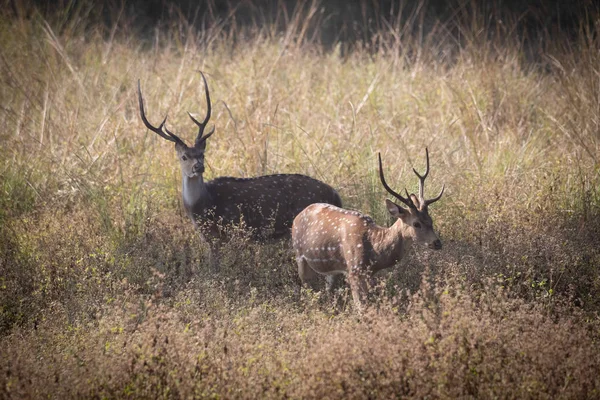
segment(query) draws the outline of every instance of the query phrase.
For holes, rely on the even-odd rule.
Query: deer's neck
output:
[[[375,271],[385,268],[390,267],[401,259],[407,253],[411,246],[413,241],[412,237],[406,233],[407,227],[398,219],[390,228],[381,228],[373,232],[373,237],[372,241],[374,256],[372,263],[372,270]]]
[[[193,218],[198,215],[200,215],[203,211],[212,206],[212,198],[203,179],[202,175],[191,178],[187,176],[183,176],[182,189],[182,194],[184,206],[189,216]]]

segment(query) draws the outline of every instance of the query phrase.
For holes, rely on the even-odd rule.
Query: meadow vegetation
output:
[[[344,43],[325,49],[311,33],[320,20],[318,3],[307,3],[276,25],[198,29],[177,17],[149,32],[136,31],[136,24],[117,9],[98,15],[92,3],[75,2],[72,9],[45,14],[24,2],[3,2],[0,18],[0,392],[1,398],[398,398],[599,398],[600,386],[600,13],[583,22],[575,38],[540,32],[538,43],[524,41],[516,18],[493,25],[472,7],[462,8],[455,18],[419,34],[419,17],[398,20],[349,50]],[[200,70],[206,74],[211,91],[216,132],[207,145],[207,178],[226,175],[246,177],[272,173],[304,173],[337,187],[346,206],[363,211],[382,224],[390,224],[377,174],[376,153],[382,151],[388,182],[397,190],[415,191],[418,182],[411,168],[423,169],[424,147],[429,147],[432,168],[425,196],[433,196],[445,182],[446,194],[430,211],[445,248],[438,252],[418,248],[391,271],[378,277],[367,312],[355,312],[349,291],[341,287],[333,298],[300,287],[288,242],[254,245],[239,231],[225,247],[220,273],[210,273],[206,249],[180,205],[180,175],[172,144],[145,129],[139,117],[135,83],[142,81],[148,116],[156,124],[169,112],[168,126],[181,137],[193,141],[195,130],[185,111],[203,116],[205,108]]]

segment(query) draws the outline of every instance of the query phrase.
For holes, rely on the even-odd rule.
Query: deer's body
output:
[[[277,174],[248,178],[220,177],[206,183],[202,182],[202,177],[183,177],[183,201],[187,214],[197,226],[208,228],[203,231],[214,232],[212,236],[218,236],[215,224],[243,224],[256,240],[273,239],[289,236],[293,220],[303,209],[316,201],[325,202],[341,206],[341,200],[337,192],[330,186],[308,176],[297,174]]]
[[[417,173],[420,179],[420,196],[411,195],[405,198],[392,191],[385,182],[380,161],[380,176],[383,184],[393,195],[407,205],[408,209],[399,206],[386,198],[386,204],[389,211],[398,220],[388,228],[379,226],[368,216],[356,211],[348,210],[327,204],[312,204],[305,209],[295,218],[292,229],[292,240],[301,281],[307,283],[318,275],[327,275],[328,289],[330,289],[337,274],[344,274],[348,276],[356,306],[361,308],[368,290],[367,283],[371,274],[383,269],[391,267],[403,258],[414,242],[425,244],[434,249],[440,249],[443,245],[434,231],[432,221],[428,213],[427,206],[440,198],[443,190],[436,199],[428,200],[423,199],[423,184],[429,170],[429,161],[427,152],[427,173],[422,177]]]
[[[293,243],[298,263],[302,263],[304,272],[308,266],[312,271],[325,275],[347,274],[353,269],[368,269],[373,273],[391,266],[401,259],[412,244],[412,237],[406,232],[405,225],[399,220],[389,228],[379,226],[368,216],[356,211],[344,209],[329,204],[317,203],[309,206],[295,218],[292,234],[293,238]],[[313,229],[301,229],[305,226],[311,226]]]
[[[174,143],[182,174],[182,194],[184,209],[211,247],[211,265],[216,271],[219,263],[218,257],[219,241],[224,238],[222,227],[233,224],[249,229],[253,239],[261,240],[289,236],[291,226],[295,216],[307,206],[313,203],[323,202],[341,206],[340,196],[331,186],[305,175],[293,174],[268,175],[251,178],[220,177],[208,182],[204,182],[204,159],[207,139],[214,133],[214,127],[205,136],[204,131],[211,114],[211,104],[207,82],[203,74],[207,107],[207,112],[204,120],[200,123],[190,113],[190,117],[199,129],[194,145],[189,146],[181,139],[165,127],[166,117],[157,128],[146,119],[140,85],[138,80],[138,98],[141,118],[146,127],[165,139]]]

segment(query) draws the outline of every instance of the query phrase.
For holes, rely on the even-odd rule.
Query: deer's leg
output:
[[[210,270],[214,273],[218,273],[220,269],[220,243],[215,240],[209,240],[209,262]]]
[[[332,293],[336,285],[341,279],[341,274],[333,274],[331,275],[327,275],[326,278],[326,288],[327,292]]]
[[[200,235],[204,242],[208,245],[209,249],[208,256],[209,265],[209,269],[214,273],[218,273],[220,269],[220,248],[221,244],[220,239],[220,233],[216,224],[208,223],[200,224],[194,221],[195,226],[199,231]]]
[[[296,258],[298,266],[298,272],[302,285],[308,285],[317,278],[318,274],[310,267],[308,261],[303,257],[301,256]]]
[[[367,302],[369,275],[367,271],[361,269],[356,265],[351,268],[351,272],[348,274],[349,282],[351,287],[353,298],[354,303],[357,310],[362,311]]]

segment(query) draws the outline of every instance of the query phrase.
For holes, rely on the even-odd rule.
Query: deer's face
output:
[[[167,118],[166,116],[159,126],[153,126],[146,117],[140,82],[138,79],[138,99],[141,119],[146,127],[157,134],[164,139],[175,143],[176,152],[180,163],[182,174],[187,177],[192,178],[203,175],[204,169],[204,155],[206,144],[206,139],[214,133],[214,127],[206,134],[204,134],[205,127],[209,121],[211,113],[211,105],[208,87],[204,74],[200,72],[204,83],[207,106],[207,110],[206,115],[203,121],[197,121],[189,112],[188,114],[192,120],[198,127],[198,133],[193,147],[188,146],[176,135],[168,129],[165,125]]]
[[[399,206],[393,202],[386,199],[386,205],[391,215],[401,220],[404,225],[404,232],[413,239],[415,243],[423,244],[432,249],[438,250],[442,248],[442,244],[438,236],[434,230],[432,220],[428,213],[427,206],[422,209],[412,208],[413,207],[407,209]]]
[[[205,143],[204,141],[200,146],[192,147],[188,147],[187,145],[180,143],[176,143],[176,151],[183,175],[192,178],[200,176],[204,173],[204,165]]]

